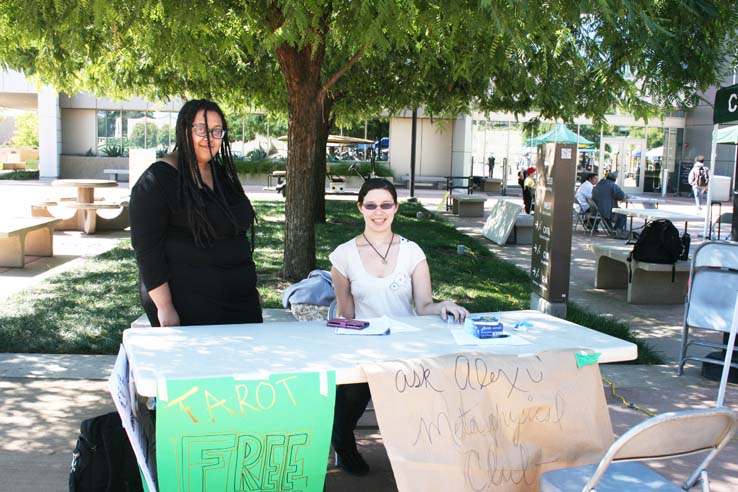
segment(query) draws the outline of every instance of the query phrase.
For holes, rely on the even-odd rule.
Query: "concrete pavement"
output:
[[[67,490],[67,471],[81,420],[114,409],[105,384],[113,363],[113,356],[98,356],[18,354],[0,354],[0,475],[3,479],[0,489],[14,492]],[[696,366],[690,366],[684,376],[676,378],[674,366],[684,306],[635,306],[625,303],[625,292],[596,290],[592,287],[594,263],[587,249],[590,237],[581,232],[574,232],[570,295],[572,300],[592,310],[627,322],[640,337],[649,341],[668,363],[663,366],[602,365],[603,376],[612,382],[614,391],[628,401],[655,413],[687,408],[699,408],[714,405],[718,384],[701,378]],[[19,290],[18,285],[29,286],[45,275],[73,267],[80,257],[103,250],[126,234],[88,236],[57,233],[55,239],[59,246],[68,240],[70,255],[58,265],[50,259],[37,259],[25,269],[38,268],[25,276],[19,269],[0,270],[0,297]],[[332,468],[328,471],[327,490],[378,491],[396,490],[389,462],[379,434],[373,431],[361,431],[360,443],[373,472],[367,477],[356,479]],[[713,492],[738,491],[738,443],[734,440],[710,469]],[[620,434],[647,416],[624,404],[609,385],[604,384],[615,433]],[[34,197],[45,198],[53,189],[42,185],[0,185],[0,213],[6,214],[8,196],[16,195],[11,207],[17,207],[18,200]],[[497,246],[482,240],[495,254],[525,269],[529,266],[530,248],[526,246]],[[484,219],[461,219],[441,214],[462,231],[472,236],[479,234]],[[659,466],[660,471],[674,477],[685,478],[694,459],[684,459],[675,464],[671,462]],[[442,193],[422,190],[417,193],[426,207],[434,211]],[[663,207],[686,211],[692,206],[690,200],[670,198]],[[727,405],[738,411],[738,396],[735,385],[730,385],[726,398]],[[249,188],[248,193],[254,198],[276,198],[276,194],[263,194]],[[689,227],[695,247],[701,227]],[[111,193],[127,194],[127,187],[111,188]],[[503,199],[520,200],[519,196],[510,196]],[[596,237],[593,241],[613,241]]]

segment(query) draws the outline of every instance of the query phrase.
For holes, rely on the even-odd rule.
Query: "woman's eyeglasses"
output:
[[[380,204],[372,203],[366,203],[361,205],[364,209],[372,211],[377,209],[377,207],[381,208],[383,210],[390,210],[394,208],[396,204],[388,202],[385,202]]]
[[[205,137],[208,132],[211,138],[218,139],[218,140],[223,139],[226,134],[226,130],[222,128],[218,127],[209,129],[203,124],[197,124],[192,126],[193,132],[196,135],[200,137]]]

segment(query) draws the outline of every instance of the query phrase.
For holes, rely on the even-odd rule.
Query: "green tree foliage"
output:
[[[274,116],[263,114],[230,114],[227,116],[230,132],[230,137],[231,141],[249,141],[254,139],[257,134],[276,138],[287,134],[288,130],[288,122],[286,117],[278,115]]]
[[[62,90],[91,89],[101,94],[124,97],[134,93],[149,97],[202,96],[229,103],[231,107],[257,107],[289,115],[288,145],[290,149],[286,206],[285,275],[292,279],[303,278],[315,265],[314,221],[324,218],[325,142],[333,125],[413,107],[423,107],[427,115],[466,113],[472,103],[482,110],[539,111],[542,117],[569,120],[580,113],[601,122],[605,112],[619,105],[638,116],[656,114],[660,105],[692,100],[697,90],[718,82],[726,60],[736,55],[737,0],[601,0],[526,2],[495,0],[418,1],[289,0],[192,0],[185,2],[153,0],[63,2],[56,0],[4,0],[0,5],[0,59],[9,67],[32,74]]]
[[[175,143],[175,129],[168,124],[164,124],[159,128],[158,133],[158,145],[162,148],[169,148],[170,143],[172,147]]]
[[[135,148],[147,148],[156,147],[158,140],[158,136],[159,128],[152,122],[136,123],[131,132],[131,136],[129,139],[129,146]]]
[[[15,118],[15,131],[12,140],[13,144],[19,146],[38,147],[39,143],[38,136],[38,115],[34,112],[30,112],[25,114],[19,115]]]
[[[643,128],[645,127],[637,127],[630,130],[629,136],[632,137],[641,138],[646,137],[648,148],[652,148],[662,146],[664,141],[664,129],[655,127]]]

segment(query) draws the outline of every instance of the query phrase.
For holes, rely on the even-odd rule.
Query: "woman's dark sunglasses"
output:
[[[377,209],[377,207],[381,208],[383,210],[390,210],[395,207],[395,203],[390,203],[387,202],[379,204],[373,203],[367,203],[362,205],[362,207],[366,209],[371,211]]]

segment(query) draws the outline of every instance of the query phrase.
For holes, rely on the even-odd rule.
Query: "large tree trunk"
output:
[[[316,165],[314,170],[316,183],[324,185],[326,179],[327,167],[325,148],[330,131],[334,124],[335,119],[335,115],[331,116],[332,99],[326,98],[322,109],[323,113],[320,138],[324,145],[324,150],[320,155],[319,161]],[[319,194],[319,197],[314,210],[314,223],[326,223],[325,186]]]
[[[284,277],[293,281],[302,280],[315,266],[315,240],[314,233],[315,211],[324,199],[325,151],[327,140],[324,117],[324,102],[320,73],[323,57],[321,48],[312,53],[310,45],[301,50],[284,45],[276,49],[288,88],[289,98],[288,162],[285,213],[285,226]],[[319,181],[320,171],[322,167],[322,180]]]

